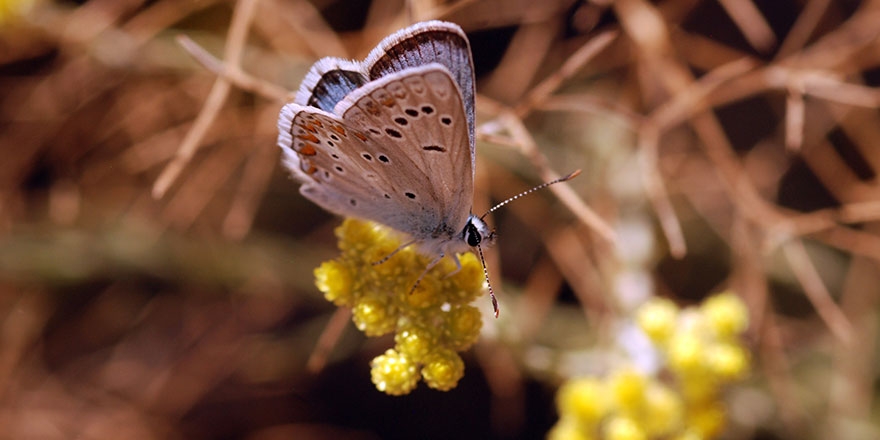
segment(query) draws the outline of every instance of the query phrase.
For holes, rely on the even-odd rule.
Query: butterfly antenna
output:
[[[579,169],[563,177],[541,184],[507,199],[493,207],[483,214],[480,218],[482,220],[490,213],[503,206],[519,198],[554,184],[567,181],[577,176],[582,172]],[[491,286],[490,291],[491,293]]]
[[[488,286],[489,292],[493,307],[494,313],[496,320],[499,316],[499,310],[497,300],[494,294],[489,278],[484,257],[482,251],[481,247],[479,245],[477,246],[479,253],[480,257],[485,279]]]

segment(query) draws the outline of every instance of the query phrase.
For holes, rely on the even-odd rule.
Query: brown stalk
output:
[[[786,58],[804,46],[815,30],[824,13],[832,0],[808,0],[804,8],[798,16],[794,24],[777,51],[776,59]]]
[[[591,60],[611,44],[618,35],[618,31],[611,30],[600,33],[592,38],[569,57],[565,61],[561,67],[530,90],[526,96],[514,109],[514,113],[521,118],[525,118],[535,107],[540,105],[548,99],[552,93],[556,91],[564,81],[570,78],[584,67]]]
[[[673,207],[658,167],[659,145],[659,132],[656,127],[651,124],[642,124],[639,130],[639,164],[644,178],[643,182],[647,195],[659,219],[663,233],[669,245],[670,254],[675,258],[682,258],[687,254],[687,249],[680,223]]]
[[[836,303],[832,299],[815,266],[810,259],[801,240],[794,240],[781,247],[796,277],[800,283],[807,297],[813,305],[820,317],[828,327],[833,335],[849,347],[854,341],[855,334],[852,324]]]
[[[562,176],[550,168],[547,158],[539,150],[537,145],[520,118],[511,111],[505,111],[499,118],[510,132],[525,156],[529,158],[538,170],[543,180],[548,181],[557,179]],[[577,216],[579,220],[607,241],[612,243],[616,242],[616,232],[590,208],[582,200],[566,183],[549,187],[552,192]]]
[[[243,174],[222,225],[222,232],[224,236],[232,240],[240,240],[246,236],[250,230],[261,199],[267,189],[272,176],[272,172],[277,162],[278,150],[270,145],[256,147],[247,159],[244,168]]]
[[[306,368],[310,373],[315,374],[319,373],[323,369],[326,364],[330,354],[340,338],[351,318],[351,309],[344,307],[339,307],[333,313],[319,336],[314,348],[309,357],[306,364]]]
[[[776,43],[776,39],[772,29],[756,6],[752,0],[719,0],[720,5],[724,8],[751,46],[760,52],[768,52]]]
[[[794,88],[789,90],[786,98],[785,133],[785,144],[787,149],[794,152],[801,150],[803,142],[803,135],[805,116],[805,104],[803,96],[800,90]]]
[[[255,77],[245,72],[240,69],[226,64],[214,57],[202,47],[185,35],[179,35],[177,38],[178,43],[196,60],[205,68],[215,74],[242,89],[262,96],[270,100],[278,102],[286,102],[292,93],[283,88],[267,81]]]
[[[225,102],[232,84],[225,78],[218,76],[192,128],[182,142],[175,156],[155,181],[152,192],[154,198],[162,198],[192,158],[199,146],[203,137],[211,127],[222,106]],[[251,20],[258,0],[238,0],[233,11],[232,20],[227,38],[227,45],[224,52],[224,58],[233,70],[238,70]]]

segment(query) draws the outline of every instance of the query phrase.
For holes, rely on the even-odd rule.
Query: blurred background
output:
[[[727,421],[721,439],[879,438],[880,422],[877,405],[880,220],[880,113],[880,2],[850,0],[558,0],[535,2],[524,0],[107,0],[73,1],[3,0],[0,4],[0,438],[21,439],[543,438],[557,420],[555,391],[567,378],[608,372],[623,355],[637,358],[639,349],[619,331],[639,304],[659,296],[685,307],[726,289],[744,300],[751,317],[744,341],[751,354],[751,373],[723,394]],[[500,241],[486,256],[502,310],[495,321],[487,297],[475,303],[484,314],[482,340],[464,355],[467,370],[457,388],[444,393],[421,386],[407,397],[386,396],[371,384],[369,361],[393,344],[390,337],[366,339],[314,286],[313,268],[335,255],[335,218],[302,198],[279,165],[275,142],[277,113],[315,60],[326,55],[362,59],[387,33],[428,18],[461,24],[471,40],[477,76],[478,137],[475,212],[546,179],[580,168],[585,172],[568,185],[512,203],[491,217]]]

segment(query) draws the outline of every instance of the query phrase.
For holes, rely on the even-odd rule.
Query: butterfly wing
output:
[[[453,23],[438,21],[426,21],[403,29],[383,39],[371,52],[362,64],[363,71],[371,81],[408,68],[435,63],[445,66],[452,75],[461,93],[466,115],[471,157],[471,169],[474,170],[475,122],[475,112],[474,108],[475,88],[474,69],[470,45],[466,35],[459,26]]]
[[[466,113],[457,84],[448,70],[438,63],[401,70],[363,85],[339,102],[332,113],[294,103],[283,107],[279,121],[279,144],[285,152],[285,163],[303,184],[301,191],[303,195],[331,212],[374,220],[423,240],[452,237],[460,233],[469,214],[473,195],[473,174]]]
[[[332,112],[336,104],[351,92],[370,81],[363,70],[361,63],[330,57],[320,59],[314,64],[303,80],[295,98],[294,102],[301,105],[316,107],[328,112]]]

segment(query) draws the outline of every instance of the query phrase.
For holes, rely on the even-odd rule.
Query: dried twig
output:
[[[279,86],[269,82],[252,76],[238,68],[235,68],[224,63],[213,56],[186,35],[179,35],[177,38],[178,43],[203,66],[210,71],[225,79],[229,82],[244,90],[252,92],[271,100],[283,103],[289,99],[291,92]]]
[[[155,198],[162,198],[194,155],[200,144],[202,138],[210,128],[226,99],[230,90],[231,83],[225,78],[218,76],[191,130],[181,144],[175,156],[155,181],[152,193]],[[237,69],[242,55],[248,31],[258,0],[238,0],[234,9],[224,57],[233,69]]]
[[[790,89],[787,95],[786,104],[785,133],[785,144],[788,149],[792,151],[798,151],[802,148],[805,114],[805,104],[803,96],[800,90],[794,89]]]
[[[541,105],[561,84],[579,71],[585,65],[610,44],[618,35],[618,31],[605,31],[592,38],[568,58],[560,68],[532,89],[520,103],[515,107],[514,112],[519,118],[524,118],[537,106]]]
[[[676,258],[683,258],[687,250],[680,223],[675,213],[662,178],[658,169],[659,132],[656,126],[647,123],[641,125],[639,132],[639,163],[642,170],[644,186],[648,197],[657,214],[663,232],[669,245],[670,254]]]
[[[326,364],[329,356],[333,348],[338,342],[343,332],[351,318],[351,309],[344,307],[340,307],[335,310],[318,338],[316,344],[307,361],[306,366],[307,370],[313,374],[320,372]]]
[[[788,261],[795,275],[801,284],[804,291],[819,315],[835,336],[845,344],[849,345],[854,342],[854,330],[851,323],[832,299],[816,268],[810,259],[803,244],[800,240],[793,240],[782,247]]]
[[[777,52],[776,58],[781,59],[788,56],[804,46],[814,31],[831,0],[809,0],[800,14],[783,42]]]
[[[548,181],[556,179],[562,176],[550,168],[547,158],[539,150],[537,145],[520,118],[511,111],[503,112],[499,119],[503,121],[525,156],[529,158],[538,170],[543,180]],[[578,195],[566,184],[550,186],[549,188],[586,226],[595,231],[606,240],[613,243],[616,241],[616,234],[614,230],[580,199]]]
[[[719,0],[720,5],[726,10],[728,14],[735,23],[751,46],[761,52],[768,52],[772,46],[776,44],[776,39],[772,29],[754,3],[750,0]]]

